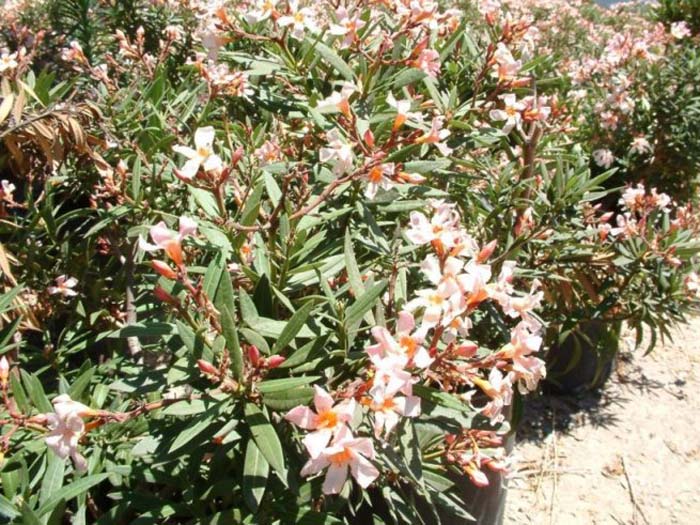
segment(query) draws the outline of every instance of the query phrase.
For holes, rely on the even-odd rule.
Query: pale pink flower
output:
[[[355,410],[356,402],[352,399],[348,399],[335,404],[333,399],[322,387],[314,385],[314,411],[307,407],[302,405],[293,408],[285,415],[285,419],[302,428],[313,431],[302,440],[311,458],[316,458],[326,448],[333,435],[338,433],[343,427],[349,423]]]
[[[343,427],[335,437],[331,444],[327,447],[315,458],[310,459],[301,470],[301,475],[305,477],[318,473],[327,468],[328,470],[322,488],[323,494],[336,494],[340,493],[347,479],[349,469],[351,474],[362,488],[366,488],[379,476],[379,472],[369,460],[374,459],[375,453],[372,441],[368,438],[355,438],[347,427]]]
[[[379,188],[386,190],[392,188],[395,184],[391,177],[395,174],[395,163],[387,163],[372,167],[367,176],[368,183],[365,192],[365,196],[369,199],[373,199],[376,195]]]
[[[223,163],[220,157],[213,152],[213,143],[215,136],[215,131],[213,127],[209,126],[196,129],[194,136],[195,149],[185,146],[177,145],[172,147],[174,151],[185,156],[188,160],[181,169],[177,171],[178,175],[185,179],[191,179],[195,177],[201,167],[207,172],[218,171],[223,167]]]
[[[374,429],[375,437],[380,438],[383,434],[386,439],[399,422],[401,416],[412,418],[420,415],[420,398],[411,395],[407,396],[397,395],[397,392],[391,390],[384,384],[373,385],[369,392],[370,401],[368,405],[374,416]]]
[[[432,49],[423,49],[417,59],[413,62],[413,66],[421,70],[432,78],[436,78],[440,72],[440,54],[436,51]]]
[[[597,165],[601,167],[606,169],[610,167],[614,162],[615,158],[613,154],[610,150],[606,149],[596,149],[592,155],[594,160]]]
[[[17,53],[3,53],[0,57],[0,74],[14,70],[18,66],[17,57]]]
[[[14,202],[14,191],[16,190],[16,186],[4,178],[0,183],[0,200],[2,200],[10,203]]]
[[[357,91],[357,86],[350,82],[344,82],[339,92],[335,91],[327,98],[318,102],[317,108],[321,113],[340,112],[349,117],[350,117],[351,113],[349,102],[349,98]]]
[[[336,36],[342,36],[344,37],[340,47],[345,48],[350,47],[354,41],[358,38],[357,31],[365,26],[366,24],[357,14],[353,15],[350,14],[345,7],[340,6],[336,11],[337,24],[331,24],[329,28],[329,33]]]
[[[65,275],[59,275],[55,280],[56,286],[50,286],[46,289],[50,295],[60,294],[64,297],[69,297],[76,296],[77,292],[73,288],[78,284],[78,280],[73,277],[69,277]]]
[[[168,228],[163,220],[150,229],[150,236],[154,244],[148,243],[143,237],[139,236],[139,247],[146,252],[153,252],[161,249],[178,265],[183,265],[183,257],[181,243],[187,237],[195,234],[197,229],[197,222],[187,217],[183,216],[179,218],[179,228],[178,232],[173,231]]]
[[[409,311],[400,311],[396,325],[396,332],[394,337],[385,327],[374,327],[371,332],[378,344],[367,347],[366,351],[371,356],[380,356],[397,355],[406,357],[410,363],[419,368],[427,368],[433,360],[423,345],[426,333],[424,329],[415,330],[415,319]]]
[[[374,353],[369,355],[371,361],[374,368],[374,372],[373,385],[384,385],[390,392],[401,392],[406,395],[412,395],[412,386],[417,380],[412,374],[405,369],[408,365],[409,360],[407,356],[398,353],[386,354]]]
[[[325,135],[328,142],[328,147],[321,148],[319,152],[319,160],[322,162],[327,162],[333,165],[333,172],[337,175],[341,175],[346,173],[352,169],[354,158],[355,158],[352,146],[346,142],[337,128],[334,128]]]
[[[502,129],[503,133],[508,134],[514,128],[519,128],[522,120],[522,116],[521,112],[527,107],[521,102],[516,102],[516,94],[505,94],[498,97],[504,102],[504,109],[492,109],[489,114],[492,120],[501,121],[505,121],[504,125]]]
[[[417,138],[415,142],[419,144],[434,144],[443,156],[448,156],[452,153],[452,149],[447,146],[443,141],[452,134],[448,129],[443,129],[445,117],[438,116],[433,118],[431,125],[431,129],[419,138]]]
[[[488,417],[492,425],[502,422],[505,418],[502,412],[504,407],[508,406],[512,403],[513,391],[513,376],[510,374],[503,374],[499,369],[494,367],[490,372],[488,381],[478,378],[473,378],[473,382],[491,399],[480,411],[484,416]]]
[[[299,8],[299,0],[289,0],[289,14],[280,17],[277,22],[280,27],[284,27],[291,26],[291,36],[298,40],[303,40],[306,31],[316,33],[320,30],[316,20],[316,14],[312,8],[308,7]]]
[[[397,112],[392,128],[395,131],[399,129],[407,120],[418,123],[422,123],[423,119],[421,112],[411,112],[412,101],[408,99],[397,101],[391,91],[387,96],[386,100],[387,104]]]
[[[72,400],[67,394],[62,394],[53,399],[54,413],[45,414],[49,432],[45,439],[47,446],[62,459],[71,457],[77,471],[87,471],[87,463],[85,459],[77,450],[78,443],[85,430],[85,425],[82,418],[92,415],[96,412],[83,404]]]
[[[498,43],[494,56],[495,65],[494,66],[496,76],[501,83],[505,82],[509,82],[515,79],[519,73],[522,67],[521,61],[515,60],[510,50],[502,43]]]
[[[670,32],[673,37],[678,40],[691,36],[692,33],[686,21],[681,21],[679,22],[675,22],[671,24]]]
[[[253,5],[252,9],[244,14],[244,17],[248,23],[252,24],[269,19],[275,10],[278,0],[256,0]]]
[[[262,167],[280,160],[282,153],[279,145],[274,138],[271,140],[266,140],[263,145],[255,150],[254,154],[259,160]]]
[[[652,147],[648,140],[644,136],[634,137],[630,146],[630,152],[635,153],[639,155],[643,155],[648,154],[652,152]]]

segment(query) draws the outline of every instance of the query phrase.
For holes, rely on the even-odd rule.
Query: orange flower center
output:
[[[382,177],[382,172],[381,168],[377,167],[373,167],[368,176],[370,182],[374,183],[378,183],[381,181]]]
[[[345,447],[342,451],[332,455],[328,458],[330,462],[338,466],[346,464],[350,462],[353,458],[353,454],[351,450]]]
[[[400,341],[400,345],[408,357],[411,358],[413,357],[415,353],[417,348],[417,344],[415,340],[408,336],[403,336]]]
[[[318,416],[318,428],[333,428],[337,426],[338,422],[338,418],[336,413],[332,410],[327,410],[322,412]]]

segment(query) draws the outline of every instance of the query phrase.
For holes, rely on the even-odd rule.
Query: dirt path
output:
[[[510,481],[505,522],[510,525],[535,524],[578,525],[601,524],[694,525],[700,522],[700,373],[700,318],[693,318],[689,325],[675,332],[674,341],[659,346],[651,355],[644,357],[642,352],[623,351],[614,376],[602,393],[579,399],[544,398],[528,406],[515,451],[518,462],[515,473]]]

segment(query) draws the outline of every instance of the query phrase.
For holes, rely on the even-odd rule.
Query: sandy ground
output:
[[[700,318],[692,318],[690,324],[676,331],[673,340],[658,346],[651,355],[644,357],[642,351],[630,352],[630,343],[625,341],[615,373],[602,392],[579,398],[543,398],[529,404],[518,437],[515,453],[519,461],[509,485],[505,523],[511,525],[534,524],[635,524],[658,525],[675,524],[694,525],[700,523],[700,363]]]

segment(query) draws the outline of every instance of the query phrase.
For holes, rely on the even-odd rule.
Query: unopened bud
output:
[[[7,384],[7,380],[9,376],[9,369],[10,369],[8,360],[4,355],[0,360],[0,383],[3,387]]]
[[[426,181],[426,178],[418,174],[414,173],[409,173],[401,171],[398,174],[398,178],[404,182],[411,184],[420,184]]]
[[[171,295],[160,286],[156,286],[154,290],[154,295],[159,301],[173,305],[178,303],[177,299]]]
[[[486,261],[490,258],[494,251],[498,243],[498,241],[494,239],[485,245],[481,250],[477,256],[478,262],[482,263]]]
[[[219,376],[219,370],[210,363],[204,360],[199,359],[197,362],[198,367],[203,374],[211,376]]]
[[[476,353],[478,349],[478,345],[472,342],[468,341],[455,348],[455,354],[461,357],[469,358],[473,357]]]
[[[154,270],[160,275],[166,278],[174,280],[177,279],[177,273],[166,263],[162,261],[158,260],[152,260],[151,264]]]
[[[273,369],[278,367],[287,360],[286,359],[285,357],[280,355],[272,355],[266,360],[266,364],[269,369]]]
[[[233,166],[236,166],[238,162],[242,159],[244,152],[244,148],[240,145],[233,153],[232,157],[231,162]]]
[[[255,345],[250,345],[247,350],[248,358],[253,367],[258,368],[260,364],[260,353],[258,349]]]
[[[364,138],[363,136],[365,142],[370,148],[374,148],[375,144],[375,141],[374,136],[371,130],[367,129],[364,134]]]
[[[615,212],[607,212],[600,217],[599,222],[604,223],[606,223],[613,217],[614,213]]]

